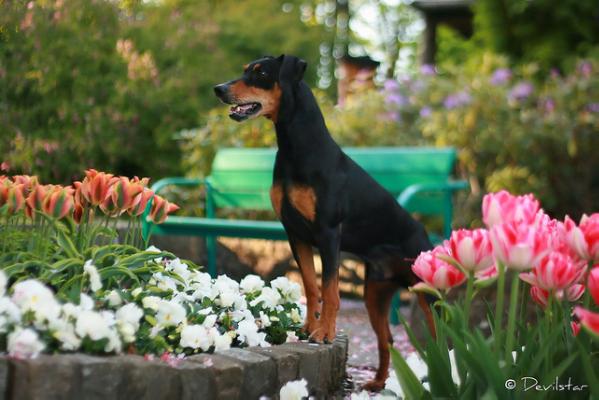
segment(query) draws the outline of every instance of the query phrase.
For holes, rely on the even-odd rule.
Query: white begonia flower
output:
[[[111,290],[106,297],[106,301],[107,300],[109,305],[113,307],[114,307],[118,306],[122,304],[122,299],[119,293],[115,290]]]
[[[294,331],[287,331],[286,343],[291,343],[298,342],[299,340],[299,339]]]
[[[216,303],[222,307],[229,307],[233,306],[239,295],[236,293],[232,291],[228,290],[224,291],[221,291],[216,301]]]
[[[91,297],[84,293],[80,293],[80,302],[79,306],[82,311],[88,311],[93,310],[94,306],[94,301]]]
[[[217,295],[223,292],[230,292],[239,293],[239,284],[235,281],[225,275],[218,276],[213,285],[213,291],[217,291]]]
[[[172,301],[161,300],[158,304],[156,319],[159,326],[165,327],[172,326],[176,326],[185,320],[186,316],[186,312],[185,308],[176,302]]]
[[[207,315],[202,324],[205,328],[210,328],[214,326],[217,320],[217,315],[213,314],[209,314],[211,315]]]
[[[109,323],[104,317],[103,315],[98,312],[92,311],[82,311],[79,315],[76,322],[75,329],[78,336],[82,338],[86,337],[86,336],[95,341],[107,338],[111,335]]]
[[[153,245],[150,246],[144,251],[149,252],[161,253],[162,251],[155,246]]]
[[[219,335],[217,331],[216,333],[213,337],[215,349],[215,351],[220,351],[230,349],[233,338],[233,337],[231,333],[227,332],[221,335]]]
[[[296,308],[293,308],[290,313],[290,317],[293,323],[300,323],[304,320],[303,319],[299,312]]]
[[[28,328],[24,329],[18,329],[10,333],[7,340],[7,348],[9,355],[19,359],[26,358],[32,358],[36,356],[45,349],[45,345],[39,338],[38,334],[35,330]]]
[[[3,270],[0,270],[0,297],[4,296],[6,293],[6,288],[8,280],[6,275]]]
[[[302,380],[291,381],[285,384],[280,390],[279,396],[281,400],[301,400],[304,398],[310,396],[307,387],[307,381],[304,379],[300,379]]]
[[[275,309],[281,300],[281,296],[278,290],[266,287],[262,289],[261,294],[250,303],[251,306],[255,306],[262,302],[266,308],[271,309]]]
[[[72,303],[66,303],[62,305],[62,311],[63,315],[67,318],[71,318],[76,319],[82,310],[81,311],[81,307],[76,305]]]
[[[180,276],[183,280],[188,281],[191,275],[191,271],[189,271],[188,265],[182,262],[179,258],[175,258],[175,259],[167,261],[166,268],[167,270],[172,272]]]
[[[174,279],[159,272],[153,274],[153,277],[156,283],[156,286],[162,290],[172,290],[173,292],[177,292],[178,290],[177,286],[178,282]]]
[[[240,311],[236,310],[234,311],[230,314],[233,320],[233,321],[238,322],[244,320],[249,320],[253,322],[255,319],[251,312],[250,311],[246,309],[247,310],[242,310]]]
[[[142,288],[140,287],[139,287],[135,288],[135,289],[131,291],[131,295],[134,297],[136,297],[140,294],[142,293]]]
[[[187,325],[182,329],[181,334],[180,344],[182,347],[186,347],[194,349],[200,349],[204,351],[209,350],[213,343],[213,339],[205,327],[201,325]]]
[[[15,324],[21,321],[21,312],[17,306],[10,299],[6,297],[0,297],[0,333],[6,333],[10,325]]]
[[[129,343],[135,341],[135,335],[139,327],[141,318],[143,317],[143,310],[134,303],[130,303],[123,306],[117,310],[116,315],[117,326],[120,334],[122,335],[124,342]]]
[[[194,290],[206,291],[210,291],[212,286],[212,278],[208,273],[196,271],[191,271],[188,283],[189,285],[189,289]]]
[[[142,299],[142,304],[144,308],[150,309],[155,311],[158,309],[159,303],[163,300],[159,297],[155,296],[147,296]]]
[[[85,274],[89,276],[91,290],[95,292],[102,289],[102,284],[100,276],[97,269],[91,260],[87,260],[84,265],[83,269]]]
[[[295,302],[299,301],[301,294],[301,288],[299,284],[288,279],[284,277],[279,277],[269,283],[271,287],[279,290],[284,298],[288,301]]]
[[[116,330],[111,329],[109,332],[108,337],[108,341],[105,346],[104,349],[105,352],[117,352],[117,353],[121,352],[122,348],[122,343],[120,338]]]
[[[37,280],[30,279],[18,283],[13,286],[13,290],[12,301],[19,307],[22,312],[33,311],[35,318],[36,326],[40,326],[45,321],[49,321],[58,318],[61,308],[60,304],[56,300],[52,291]]]
[[[245,293],[251,293],[259,291],[263,288],[265,283],[261,277],[257,275],[250,274],[242,279],[239,285],[240,289]]]
[[[57,319],[51,323],[49,327],[52,332],[53,330],[53,336],[61,343],[60,348],[65,351],[73,351],[78,350],[81,344],[81,339],[76,335],[74,325],[65,319]]]
[[[260,311],[259,313],[259,317],[263,328],[264,327],[265,328],[271,326],[271,322],[269,316],[262,311]]]

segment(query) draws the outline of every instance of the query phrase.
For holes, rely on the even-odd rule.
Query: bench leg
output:
[[[216,278],[217,272],[217,259],[216,261],[217,255],[217,242],[216,237],[212,236],[207,236],[206,239],[207,261],[208,267],[208,272],[212,278]]]
[[[398,314],[400,311],[401,301],[399,291],[398,292],[397,290],[393,296],[391,303],[389,320],[392,325],[398,325],[401,323],[400,322]]]

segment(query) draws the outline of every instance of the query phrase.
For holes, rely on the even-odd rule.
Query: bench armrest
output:
[[[444,193],[447,197],[447,204],[445,208],[443,218],[444,222],[443,226],[443,234],[445,238],[449,238],[451,231],[451,226],[453,215],[453,205],[451,197],[454,192],[456,191],[465,189],[469,187],[468,182],[463,180],[458,180],[456,181],[449,181],[441,183],[436,183],[414,184],[409,186],[398,196],[397,201],[402,207],[406,207],[409,203],[417,194],[425,192],[439,192]]]
[[[452,193],[456,191],[465,189],[469,186],[466,180],[459,180],[457,181],[451,181],[440,183],[414,184],[409,186],[398,196],[397,201],[403,206],[409,203],[410,200],[417,194],[424,192],[447,192]]]
[[[156,182],[151,186],[151,190],[153,190],[157,195],[161,191],[168,186],[199,186],[205,183],[205,180],[200,178],[173,177],[169,177],[161,179]]]

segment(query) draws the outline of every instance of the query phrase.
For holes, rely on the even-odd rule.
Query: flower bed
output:
[[[418,353],[406,361],[394,350],[392,357],[399,385],[395,385],[394,393],[402,392],[409,398],[475,398],[489,396],[496,398],[524,398],[533,390],[542,398],[562,398],[566,395],[581,395],[587,398],[599,395],[598,367],[599,302],[599,213],[583,217],[578,225],[567,216],[563,222],[550,218],[532,195],[513,196],[506,192],[488,194],[483,200],[483,219],[488,229],[459,230],[452,233],[450,240],[430,251],[421,254],[414,263],[413,270],[423,281],[411,289],[432,294],[438,299],[434,304],[435,340],[430,335],[422,342],[415,338],[410,327],[405,326]],[[470,315],[472,301],[482,289],[497,284],[497,298],[494,313],[488,305],[487,321],[492,331],[488,334],[471,325]],[[539,306],[534,321],[529,320],[526,311],[530,298]],[[446,294],[465,283],[466,291],[453,302]],[[506,283],[510,284],[509,298],[504,298]],[[522,281],[530,286],[522,289]]]
[[[259,276],[249,275],[238,283],[223,275],[213,279],[194,264],[152,247],[142,251],[135,247],[143,242],[139,228],[139,217],[147,207],[150,211],[148,217],[159,223],[178,207],[153,194],[146,186],[149,179],[118,177],[88,169],[85,179],[69,187],[39,184],[34,176],[0,177],[0,210],[4,223],[0,232],[0,244],[2,248],[0,282],[0,348],[15,357],[31,357],[43,352],[171,354],[175,357],[235,347],[264,346],[297,340],[303,320],[303,308],[299,305],[300,286],[284,278],[275,279],[267,286]],[[123,244],[115,243],[116,235],[114,228],[118,217],[127,219],[130,228]]]

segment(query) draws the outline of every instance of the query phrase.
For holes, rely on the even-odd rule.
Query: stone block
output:
[[[245,398],[245,394],[241,390],[241,383],[244,377],[243,364],[229,357],[226,357],[219,354],[201,354],[186,358],[188,362],[198,363],[209,366],[212,373],[212,377],[214,384],[214,391],[215,395],[214,399],[231,400]]]
[[[243,368],[242,393],[244,399],[258,399],[262,396],[272,396],[276,391],[278,382],[276,368],[276,364],[274,360],[266,356],[243,349],[236,348],[232,348],[228,350],[219,352],[217,354],[231,359],[242,364]]]
[[[299,366],[300,358],[298,354],[282,348],[279,346],[267,347],[269,348],[257,347],[248,348],[247,350],[263,355],[272,359],[275,361],[277,369],[277,393],[285,383],[298,379],[299,373]]]

